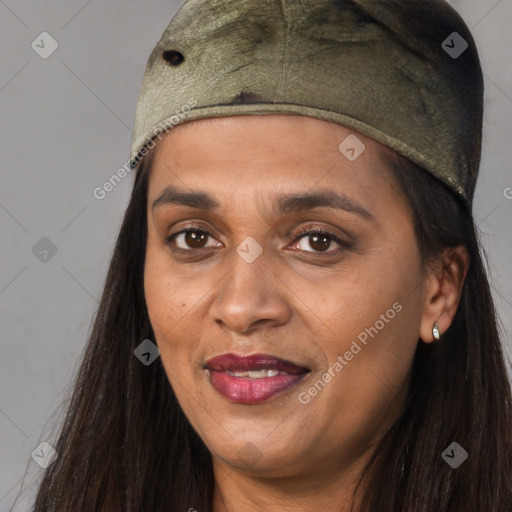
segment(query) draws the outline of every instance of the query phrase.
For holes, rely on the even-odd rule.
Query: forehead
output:
[[[184,188],[208,190],[223,197],[251,190],[285,192],[291,189],[310,190],[316,187],[335,188],[344,193],[375,200],[377,195],[385,195],[387,189],[396,187],[393,177],[382,157],[384,151],[392,151],[375,141],[344,126],[310,117],[290,115],[245,115],[204,119],[179,125],[163,135],[161,140],[156,139],[152,165],[149,196],[154,198],[161,189],[171,184]]]

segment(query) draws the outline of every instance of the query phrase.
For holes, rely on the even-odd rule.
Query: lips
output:
[[[276,370],[281,372],[285,372],[289,374],[295,375],[303,373],[310,370],[307,368],[301,367],[289,361],[269,355],[263,354],[256,354],[248,356],[238,356],[234,354],[224,354],[208,360],[206,364],[207,368],[214,371],[232,371],[230,372],[241,371]]]
[[[231,402],[242,404],[255,404],[268,400],[301,381],[311,371],[307,368],[298,365],[290,361],[266,354],[256,354],[248,356],[238,356],[234,354],[225,354],[207,360],[205,368],[209,370],[210,382],[218,393]]]

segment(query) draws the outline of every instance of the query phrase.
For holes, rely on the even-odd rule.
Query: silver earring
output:
[[[441,340],[440,339],[440,333],[439,329],[438,324],[436,321],[433,326],[432,332],[434,340],[437,341]]]

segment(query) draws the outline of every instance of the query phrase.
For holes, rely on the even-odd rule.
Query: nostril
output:
[[[177,66],[181,64],[184,60],[184,57],[182,53],[176,50],[166,50],[163,54],[163,59],[173,66]]]

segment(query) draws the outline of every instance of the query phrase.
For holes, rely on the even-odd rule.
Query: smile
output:
[[[300,382],[309,374],[310,370],[283,359],[272,356],[259,354],[248,356],[239,356],[232,354],[226,354],[209,360],[205,368],[213,387],[219,394],[232,403],[251,405],[264,402],[282,393]]]

